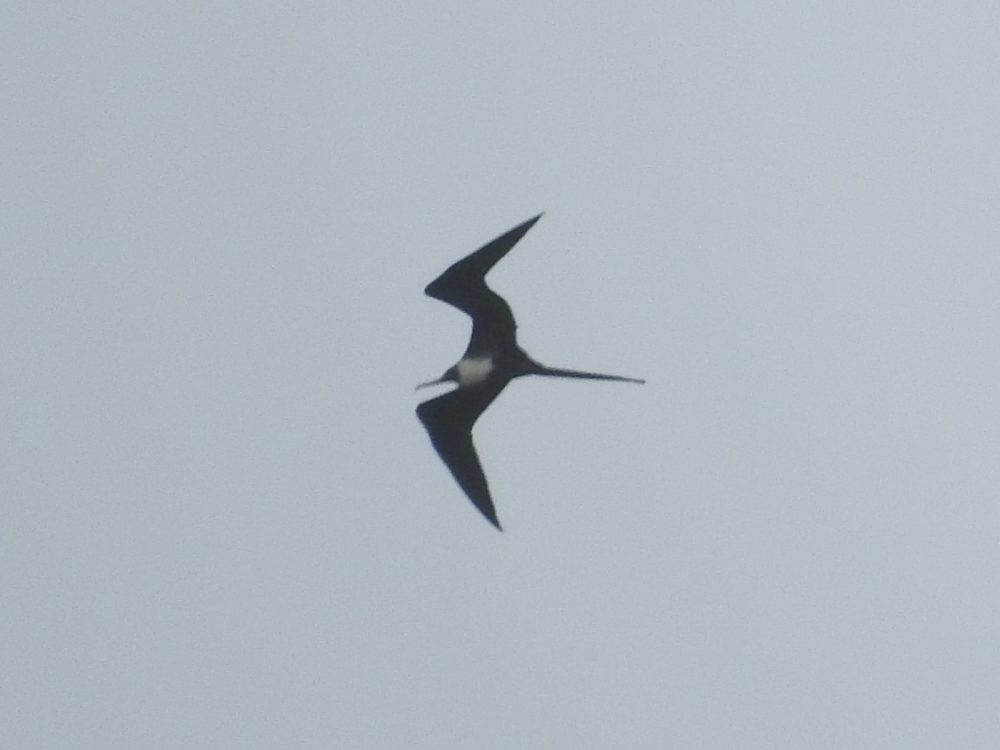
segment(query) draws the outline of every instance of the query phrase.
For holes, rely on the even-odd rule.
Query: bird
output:
[[[418,385],[417,389],[454,381],[458,388],[419,404],[416,412],[438,454],[470,501],[496,529],[502,531],[487,480],[472,440],[472,429],[478,418],[514,378],[530,375],[625,382],[643,384],[643,379],[544,366],[529,355],[517,344],[515,319],[508,303],[486,285],[485,276],[542,217],[540,213],[497,237],[474,252],[453,264],[426,287],[425,294],[451,305],[465,313],[472,319],[472,333],[463,357],[439,378]]]

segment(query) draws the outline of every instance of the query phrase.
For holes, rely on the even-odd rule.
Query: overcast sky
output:
[[[1000,748],[1000,294],[1000,13],[994,3],[618,3],[598,11],[564,3],[7,3],[1,12],[0,495],[0,745],[12,748],[562,748]],[[512,384],[477,425],[476,438],[505,530],[495,531],[460,493],[415,417],[415,384],[438,376],[465,351],[469,320],[421,290],[456,259],[541,210],[546,214],[489,278],[515,309],[522,346],[543,363],[647,377],[646,386],[526,378]]]

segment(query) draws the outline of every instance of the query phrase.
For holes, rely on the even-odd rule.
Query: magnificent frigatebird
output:
[[[426,287],[425,294],[454,306],[471,317],[473,325],[470,341],[462,359],[437,379],[417,386],[419,388],[445,382],[456,382],[459,386],[454,390],[420,404],[416,411],[438,453],[462,489],[476,507],[497,529],[501,529],[483,470],[473,444],[471,431],[478,418],[513,378],[528,375],[536,375],[643,383],[642,379],[547,367],[532,359],[516,342],[516,324],[508,303],[486,285],[484,276],[526,233],[541,218],[540,214],[510,230],[454,264]]]

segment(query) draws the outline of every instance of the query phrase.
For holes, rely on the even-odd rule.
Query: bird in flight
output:
[[[462,359],[437,379],[421,384],[417,388],[448,382],[458,383],[456,389],[420,404],[416,411],[439,455],[469,499],[488,521],[502,531],[486,479],[472,440],[472,427],[480,416],[512,379],[526,375],[533,375],[643,383],[643,379],[548,367],[537,362],[518,346],[516,339],[516,323],[508,303],[486,285],[484,276],[527,232],[541,218],[539,214],[508,231],[448,268],[424,289],[427,295],[452,305],[470,316],[473,324],[470,341]]]

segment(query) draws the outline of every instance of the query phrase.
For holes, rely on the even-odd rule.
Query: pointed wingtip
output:
[[[503,529],[500,523],[494,505],[493,507],[492,499],[488,498],[486,502],[477,501],[470,496],[470,500],[472,500],[475,507],[488,522],[499,531],[503,533]]]
[[[518,240],[538,222],[543,216],[545,212],[543,211],[526,220],[512,229],[506,234],[513,234],[518,233]]]
[[[543,211],[530,218],[522,222],[511,231],[523,230],[524,233],[529,229],[543,217],[545,212]]]
[[[476,508],[487,521],[499,531],[503,533],[503,529],[500,523],[491,499],[485,507],[478,502],[474,501],[473,502]]]

